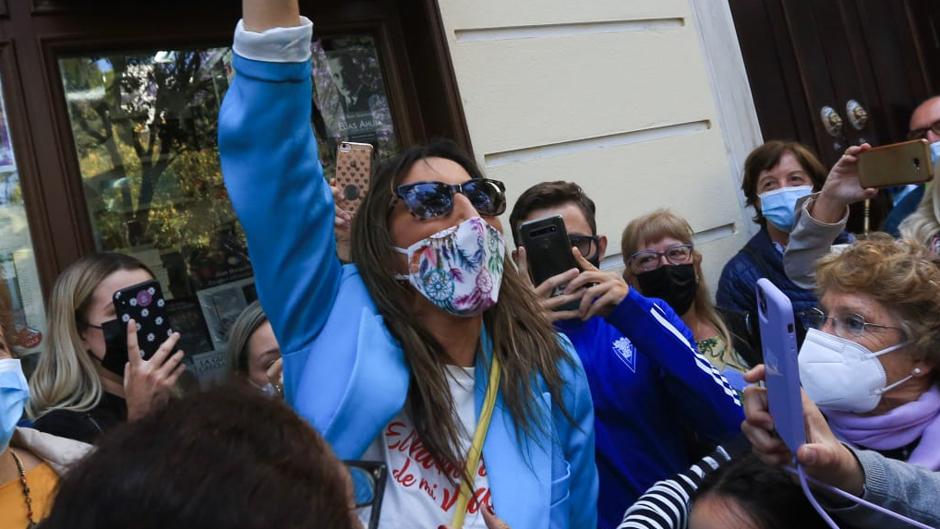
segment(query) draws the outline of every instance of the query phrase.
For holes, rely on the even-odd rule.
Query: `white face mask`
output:
[[[821,408],[858,413],[869,412],[877,406],[884,393],[906,382],[921,372],[916,368],[911,374],[887,387],[885,370],[877,357],[905,347],[910,342],[906,341],[874,353],[858,343],[814,329],[809,329],[799,353],[798,360],[801,384],[809,397]]]

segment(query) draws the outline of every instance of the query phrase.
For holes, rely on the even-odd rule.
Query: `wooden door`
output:
[[[875,145],[902,141],[906,136],[910,114],[920,101],[940,91],[940,4],[929,0],[729,0],[764,139],[795,139],[813,148],[827,165],[834,163],[847,146],[867,142]],[[886,206],[884,199],[871,218],[876,227]]]

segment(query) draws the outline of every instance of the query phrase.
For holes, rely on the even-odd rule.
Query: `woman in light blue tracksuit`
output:
[[[410,445],[429,450],[438,462],[461,463],[481,409],[493,357],[499,359],[502,376],[491,423],[482,448],[489,503],[512,529],[585,528],[596,526],[597,476],[594,461],[593,408],[584,372],[568,341],[554,334],[512,266],[505,266],[498,213],[478,195],[456,185],[486,182],[469,159],[427,152],[376,172],[353,229],[353,265],[341,265],[335,255],[333,198],[323,176],[311,127],[311,68],[308,49],[313,27],[306,19],[289,18],[291,23],[264,23],[278,17],[249,17],[265,3],[246,1],[245,22],[236,30],[234,65],[236,72],[219,117],[221,159],[227,189],[246,232],[260,298],[282,347],[286,396],[291,405],[327,438],[341,459],[359,459],[392,431],[392,419],[411,415],[424,443]],[[473,299],[491,294],[495,304],[457,299],[445,307],[418,286],[417,274],[449,253],[425,257],[435,237],[464,236],[470,228],[486,248],[473,246],[473,239],[447,239],[495,257],[472,285],[463,280],[470,268],[449,275],[447,287],[470,290]],[[473,392],[470,428],[453,439],[447,426],[457,423],[458,404],[428,396],[434,388],[448,389],[450,363],[470,371]],[[451,207],[432,215],[418,206],[390,197],[394,186],[438,180],[451,185]],[[429,521],[416,513],[419,529],[432,529],[450,522],[450,512]],[[407,261],[396,248],[412,248]],[[434,415],[427,410],[444,409],[449,415]],[[479,527],[468,516],[467,527]],[[401,280],[409,276],[414,288]],[[273,5],[296,3],[278,0]]]

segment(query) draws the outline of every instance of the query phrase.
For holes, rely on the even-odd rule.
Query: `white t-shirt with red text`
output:
[[[440,526],[449,524],[454,513],[463,469],[457,467],[441,468],[435,464],[417,434],[409,417],[402,413],[392,419],[366,451],[362,459],[383,462],[388,466],[388,477],[381,509],[379,528],[384,529],[436,529]],[[449,387],[459,419],[459,425],[463,426],[462,453],[466,454],[469,449],[476,426],[474,390],[474,369],[447,365]],[[468,504],[464,527],[470,529],[486,529],[480,508],[492,505],[485,466],[482,459],[475,477],[474,492]]]

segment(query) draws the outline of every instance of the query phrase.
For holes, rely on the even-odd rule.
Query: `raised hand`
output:
[[[629,292],[629,286],[619,274],[601,271],[581,255],[580,251],[576,248],[572,248],[572,253],[583,271],[566,287],[565,294],[578,292],[582,295],[578,315],[583,321],[598,315],[607,316],[620,304]]]
[[[155,407],[166,401],[170,396],[177,381],[185,370],[185,365],[181,363],[186,353],[182,351],[171,354],[180,338],[179,333],[174,333],[164,341],[153,356],[147,360],[142,358],[137,337],[137,324],[132,318],[127,325],[127,345],[129,361],[126,366],[123,384],[128,411],[128,420],[134,420],[145,416]]]
[[[858,159],[859,154],[871,148],[868,143],[857,146],[849,147],[844,154],[831,169],[820,193],[814,202],[810,212],[813,218],[824,223],[836,223],[844,216],[847,206],[860,201],[874,197],[877,193],[877,189],[871,188],[863,189],[859,182]]]
[[[333,194],[335,207],[334,226],[334,234],[336,242],[337,252],[339,259],[345,263],[351,262],[351,231],[353,214],[339,206],[342,191],[331,182],[331,190]]]
[[[579,270],[574,268],[565,272],[549,278],[533,289],[547,318],[552,322],[577,318],[580,313],[576,310],[557,310],[562,306],[581,299],[582,292],[552,296],[556,289],[569,283],[579,275]],[[520,245],[514,254],[514,258],[520,273],[531,286],[531,279],[528,267],[526,249]]]
[[[298,0],[243,0],[242,4],[243,18],[245,29],[254,32],[261,32],[276,27],[289,27],[301,25],[299,13]]]
[[[801,446],[797,453],[797,460],[805,469],[809,476],[857,496],[862,494],[864,482],[863,470],[852,452],[835,437],[817,406],[801,391],[807,443]],[[782,440],[775,435],[773,419],[770,415],[766,389],[751,384],[744,391],[744,410],[746,419],[742,424],[742,430],[752,445],[754,451],[764,463],[774,465],[785,465],[792,462],[792,455]],[[753,384],[765,379],[765,367],[762,363],[746,373],[744,379]]]

